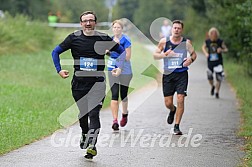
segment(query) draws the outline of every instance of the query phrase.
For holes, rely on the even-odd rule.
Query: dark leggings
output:
[[[83,134],[89,134],[88,139],[89,137],[89,143],[96,144],[98,134],[101,126],[100,122],[99,113],[102,107],[102,105],[105,95],[105,88],[106,90],[105,82],[80,82],[73,79],[72,82],[72,94],[75,101],[78,107],[80,112],[79,115],[79,121],[81,129]],[[90,124],[88,124],[88,117],[90,121]]]
[[[117,77],[112,76],[111,72],[108,73],[108,74],[110,86],[112,94],[112,100],[114,100],[118,101],[119,97],[119,92],[120,94],[121,100],[125,102],[128,100],[127,98],[129,86],[129,84],[132,78],[132,74],[122,74]]]

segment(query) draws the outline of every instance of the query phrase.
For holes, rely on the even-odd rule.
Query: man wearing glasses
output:
[[[119,62],[116,68],[112,71],[112,75],[116,76],[120,75],[125,59],[125,53],[123,47],[113,41],[108,35],[95,30],[97,19],[96,14],[91,11],[86,11],[80,15],[80,22],[82,29],[68,35],[63,42],[56,46],[52,52],[52,56],[55,67],[59,75],[64,79],[69,77],[69,71],[61,69],[60,60],[59,55],[65,51],[71,48],[71,53],[74,60],[74,72],[71,84],[72,84],[72,95],[80,111],[79,116],[79,121],[82,133],[80,144],[81,149],[88,149],[84,158],[92,159],[97,153],[95,145],[97,141],[99,130],[101,126],[100,124],[99,113],[102,106],[105,95],[105,75],[104,70],[105,66],[105,62],[104,58],[106,50],[114,51],[121,55],[119,58]],[[88,119],[90,120],[90,124],[88,123]]]

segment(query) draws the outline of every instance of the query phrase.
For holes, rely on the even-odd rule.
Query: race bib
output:
[[[177,53],[175,57],[169,57],[168,60],[168,69],[171,69],[182,68],[183,60],[183,53]]]
[[[212,53],[208,56],[210,56],[209,60],[211,61],[215,61],[219,60],[218,54],[216,53]]]
[[[80,70],[87,71],[97,71],[97,59],[92,58],[88,58],[80,57]]]
[[[114,69],[116,66],[116,59],[114,59],[110,57],[108,60],[107,65],[108,68],[110,68]]]

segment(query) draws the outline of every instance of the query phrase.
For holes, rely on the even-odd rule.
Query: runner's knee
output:
[[[220,82],[224,79],[223,78],[222,73],[217,73],[216,76],[216,80]]]
[[[208,80],[213,80],[213,75],[212,71],[208,69],[207,72],[207,76]]]
[[[112,100],[117,100],[118,102],[119,94],[119,85],[118,84],[114,84],[111,88],[112,98]]]
[[[90,119],[99,119],[99,114],[101,107],[99,104],[98,106],[97,106],[88,113]]]
[[[117,95],[112,95],[112,100],[114,100],[118,101],[119,96]]]
[[[121,99],[122,101],[127,102],[128,98],[127,97],[128,91],[128,87],[122,86],[121,87],[120,91]]]
[[[177,103],[184,103],[184,99],[185,95],[183,94],[178,94],[177,97]]]
[[[165,103],[166,107],[170,109],[173,108],[173,101],[166,99],[165,98]]]
[[[122,101],[125,102],[129,101],[128,100],[128,97],[122,97]]]

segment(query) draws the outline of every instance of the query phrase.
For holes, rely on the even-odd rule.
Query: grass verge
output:
[[[245,138],[246,142],[245,148],[246,154],[244,158],[243,166],[252,166],[252,114],[251,110],[252,106],[252,91],[251,87],[252,83],[252,79],[247,73],[246,69],[243,65],[238,63],[233,60],[229,59],[228,59],[226,60],[225,61],[225,70],[227,73],[227,78],[228,80],[232,85],[236,91],[237,96],[240,102],[240,108],[242,120],[241,128],[239,134],[241,136]]]
[[[0,34],[1,38],[0,39],[0,55],[5,55],[6,53],[11,54],[30,53],[39,51],[49,47],[53,40],[52,36],[54,35],[53,33],[53,29],[49,27],[48,27],[47,23],[43,23],[38,21],[30,21],[30,19],[26,16],[21,15],[17,15],[14,17],[6,13],[5,18],[0,18],[0,28],[1,26]]]
[[[45,136],[54,131],[60,127],[57,121],[58,115],[68,106],[74,102],[69,97],[70,92],[69,85],[70,85],[69,80],[60,80],[55,72],[49,52],[47,51],[34,54],[20,55],[8,55],[0,56],[0,65],[2,71],[0,89],[0,124],[1,122],[0,131],[1,135],[0,142],[0,154],[2,154],[38,139],[42,136]]]

